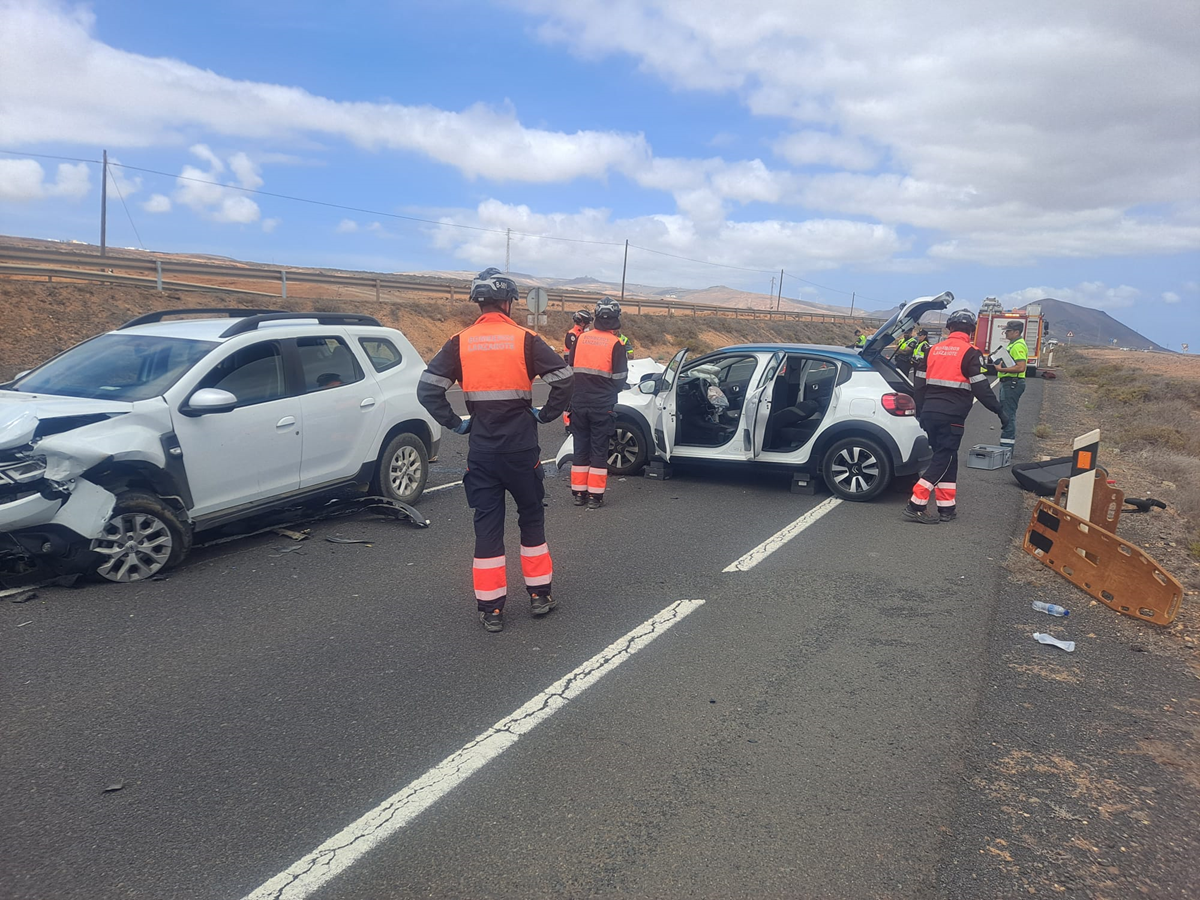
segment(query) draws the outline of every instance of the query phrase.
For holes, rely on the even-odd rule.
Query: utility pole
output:
[[[777,301],[776,306],[776,310],[781,310],[781,305],[782,289],[783,283],[784,271],[785,270],[781,269],[779,280],[779,288]]]
[[[854,314],[854,310],[856,293],[852,291],[852,302],[850,311],[850,315],[853,316]]]
[[[775,295],[776,289],[776,280],[775,276],[772,276],[771,288],[770,295],[773,299]]]
[[[103,150],[102,178],[101,203],[100,240],[100,256],[106,256],[106,198],[107,176],[107,151]]]
[[[625,243],[621,288],[621,294],[620,299],[622,303],[624,302],[627,265],[629,242],[627,238]]]
[[[510,256],[511,234],[511,228],[506,228],[506,258],[505,273],[509,275],[510,269]]]

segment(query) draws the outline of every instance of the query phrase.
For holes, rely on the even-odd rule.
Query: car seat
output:
[[[811,434],[811,429],[802,425],[820,411],[820,405],[818,401],[811,399],[801,401],[794,406],[786,408],[774,416],[775,422],[775,433],[776,443],[781,447],[788,447],[792,448],[801,446]]]

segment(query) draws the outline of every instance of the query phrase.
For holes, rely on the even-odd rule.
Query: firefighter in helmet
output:
[[[572,315],[573,327],[565,334],[563,355],[565,359],[576,344],[578,337],[584,333],[593,320],[593,314],[587,310],[579,310]]]
[[[604,299],[595,306],[594,329],[579,336],[569,356],[569,361],[575,374],[575,390],[572,398],[571,427],[574,443],[571,488],[575,505],[587,505],[590,510],[603,506],[607,485],[609,444],[616,433],[615,407],[618,394],[627,386],[628,361],[625,349],[619,337],[621,306],[616,300]]]
[[[914,487],[910,500],[903,511],[905,520],[926,524],[946,523],[956,518],[958,452],[965,428],[965,421],[976,399],[985,407],[1000,417],[1002,424],[1007,424],[1008,418],[990,387],[983,371],[983,354],[970,342],[975,330],[975,317],[968,309],[952,312],[945,324],[948,334],[946,339],[931,347],[925,356],[916,362],[915,395],[918,418],[929,439],[933,455],[928,467]],[[932,493],[938,516],[930,517],[925,514]]]
[[[486,269],[473,280],[470,299],[479,304],[481,315],[474,324],[450,338],[430,362],[418,385],[418,400],[439,423],[459,434],[469,434],[467,469],[463,482],[469,505],[474,509],[475,549],[472,571],[475,596],[481,622],[488,632],[501,632],[507,594],[504,538],[505,494],[511,494],[518,509],[521,569],[534,616],[546,615],[557,604],[552,595],[552,562],[544,533],[543,478],[536,426],[553,421],[568,406],[573,388],[573,372],[547,343],[510,319],[511,306],[518,297],[517,285],[495,268]],[[462,385],[469,418],[462,418],[453,411],[445,393],[456,381]],[[532,381],[538,376],[550,387],[549,398],[540,410],[532,406]]]

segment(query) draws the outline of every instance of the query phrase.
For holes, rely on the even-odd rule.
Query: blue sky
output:
[[[1102,309],[1166,347],[1200,347],[1200,7],[1193,0],[929,3],[895,9],[875,3],[699,0],[428,0],[404,2],[185,4],[0,0],[0,151],[0,233],[97,242],[100,172],[100,151],[130,168],[110,169],[109,244],[208,253],[277,263],[400,271],[473,270],[504,262],[505,229],[513,229],[512,269],[541,276],[620,279],[624,240],[630,240],[629,280],[643,284],[695,288],[718,284],[765,292],[782,267],[785,296],[846,306],[853,291],[874,309],[947,289],[973,307],[990,294],[1013,306],[1045,295]]]

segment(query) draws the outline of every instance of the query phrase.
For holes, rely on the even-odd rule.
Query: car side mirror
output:
[[[657,393],[659,384],[654,376],[648,376],[639,382],[637,389],[640,393],[648,395],[653,395]]]
[[[180,412],[185,415],[193,417],[209,414],[230,412],[237,406],[238,398],[231,392],[214,388],[204,388],[195,392],[181,408]]]

